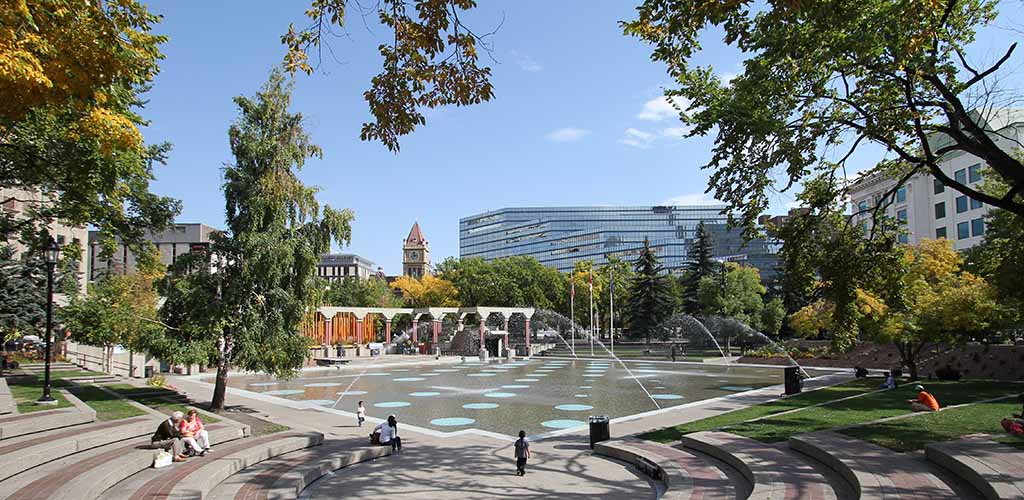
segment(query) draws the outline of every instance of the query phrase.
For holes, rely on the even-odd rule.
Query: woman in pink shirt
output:
[[[209,442],[209,436],[195,409],[190,409],[185,419],[180,422],[180,430],[183,442],[188,444],[202,456],[212,451]]]

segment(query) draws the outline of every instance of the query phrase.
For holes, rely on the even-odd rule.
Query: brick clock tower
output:
[[[403,275],[421,279],[426,275],[431,273],[429,251],[429,243],[424,237],[417,221],[411,229],[409,235],[405,240],[403,246]]]

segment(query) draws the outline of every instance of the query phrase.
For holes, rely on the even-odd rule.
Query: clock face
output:
[[[418,259],[419,255],[417,251],[413,251],[409,253],[410,259],[410,260],[414,260]]]

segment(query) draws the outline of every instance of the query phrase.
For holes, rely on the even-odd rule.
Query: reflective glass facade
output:
[[[707,230],[711,233],[717,258],[740,262],[758,268],[764,280],[775,272],[776,255],[780,245],[761,239],[744,243],[739,230],[728,230],[725,216],[718,213],[724,208],[717,205],[692,206],[504,208],[463,218],[460,222],[460,257],[481,257],[488,260],[517,255],[530,255],[543,264],[563,272],[572,271],[576,262],[590,260],[600,265],[606,263],[610,255],[630,262],[636,259],[646,237],[668,273],[678,274],[684,268],[698,222],[703,221]]]

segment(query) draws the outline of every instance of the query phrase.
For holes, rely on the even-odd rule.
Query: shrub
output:
[[[146,381],[147,385],[154,387],[162,388],[166,386],[166,379],[164,375],[159,374],[155,374]]]

